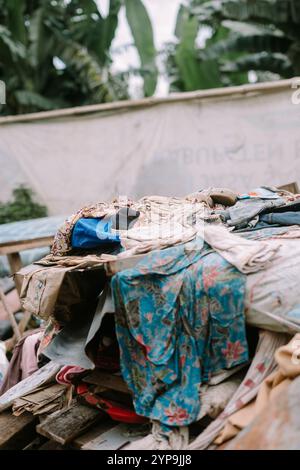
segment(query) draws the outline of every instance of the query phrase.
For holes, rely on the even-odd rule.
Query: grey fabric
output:
[[[67,324],[63,328],[44,351],[44,355],[58,364],[63,365],[69,365],[78,366],[87,369],[93,369],[95,367],[89,347],[99,331],[104,317],[106,313],[114,312],[114,306],[111,297],[109,288],[107,286],[100,294],[96,308],[92,308],[84,312],[81,311]]]
[[[236,230],[234,232],[245,238],[256,240],[263,240],[270,237],[275,236],[282,235],[290,231],[290,226],[287,226],[275,227],[265,224],[264,224],[261,228],[258,223],[255,227],[251,228],[248,227],[244,229]]]
[[[272,228],[286,227],[296,225],[300,225],[300,202],[292,202],[294,203],[284,205],[283,207],[274,208],[270,210],[263,211],[263,213],[259,215],[259,219],[257,223],[254,223],[256,219],[249,220],[247,227],[239,230],[235,230],[236,233],[239,232],[251,230],[260,230],[266,228]]]
[[[94,363],[85,355],[85,344],[88,333],[94,317],[98,313],[82,312],[82,316],[78,315],[74,318],[65,326],[62,329],[43,352],[44,355],[59,365],[67,365],[78,366],[87,369],[94,369]]]
[[[273,208],[283,206],[285,203],[284,199],[280,198],[272,200],[254,199],[246,199],[240,200],[233,206],[228,209],[229,217],[226,223],[230,226],[234,226],[237,228],[242,228],[247,226],[248,222],[264,210]]]
[[[296,212],[297,211],[286,211],[288,212],[283,212],[277,213],[275,212],[263,215],[260,217],[260,221],[269,225],[283,226],[300,225],[300,211]]]
[[[221,218],[225,222],[230,226],[240,229],[247,227],[250,221],[253,221],[252,228],[256,223],[258,221],[253,220],[261,213],[285,206],[285,200],[279,196],[277,187],[260,186],[251,191],[251,193],[239,196],[239,200],[231,207],[226,210],[217,210],[216,212]]]
[[[300,201],[298,198],[298,200],[287,203],[285,205],[268,209],[266,209],[261,213],[264,214],[272,212],[277,213],[278,213],[290,211],[296,211],[296,212],[300,211]]]
[[[133,227],[134,224],[137,220],[141,212],[137,211],[136,211],[129,207],[122,207],[115,215],[111,217],[112,223],[112,228],[118,230],[127,230]]]

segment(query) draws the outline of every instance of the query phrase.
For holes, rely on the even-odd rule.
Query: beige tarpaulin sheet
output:
[[[147,194],[170,195],[183,195],[208,186],[225,186],[242,192],[262,184],[280,185],[300,179],[300,105],[292,101],[297,90],[292,89],[292,81],[286,81],[234,88],[176,95],[166,99],[153,99],[130,103],[116,103],[71,110],[38,114],[32,117],[0,118],[0,200],[7,200],[16,184],[26,183],[34,189],[41,201],[47,204],[52,214],[65,214],[78,209],[83,204],[126,194],[135,198]]]

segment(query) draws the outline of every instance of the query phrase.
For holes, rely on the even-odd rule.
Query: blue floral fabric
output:
[[[245,331],[244,306],[245,276],[238,271],[199,238],[189,243],[151,253],[133,268],[117,273],[112,279],[112,290],[116,307],[116,328],[120,349],[122,374],[133,394],[136,412],[168,426],[183,426],[195,421],[200,410],[199,386],[213,374],[222,368],[230,368],[248,360],[248,349]]]

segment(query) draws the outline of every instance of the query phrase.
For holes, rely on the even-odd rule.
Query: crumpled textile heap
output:
[[[152,249],[158,249],[157,241],[169,238],[168,246],[179,243],[178,239],[181,231],[183,241],[187,241],[196,218],[208,221],[217,220],[221,217],[224,222],[236,228],[241,227],[247,227],[248,223],[260,213],[264,211],[283,206],[288,202],[297,199],[295,195],[269,187],[261,187],[247,195],[239,196],[230,190],[222,188],[210,188],[190,194],[183,198],[156,196],[144,197],[137,201],[130,200],[126,197],[115,199],[110,203],[100,202],[93,205],[83,207],[68,219],[56,234],[51,251],[51,256],[66,256],[72,251],[72,234],[77,222],[81,219],[102,219],[114,221],[118,213],[131,212],[139,215],[134,222],[134,226],[119,224],[112,224],[116,229],[111,229],[111,236],[116,236],[126,249],[133,248],[145,244],[145,248],[138,249],[146,251],[146,247],[152,241],[157,243]],[[164,226],[173,227],[172,235],[166,236],[167,230]],[[226,211],[227,206],[232,206]],[[165,232],[160,234],[161,229]]]
[[[287,389],[290,384],[296,377],[300,375],[300,362],[299,358],[300,342],[300,334],[298,333],[291,339],[289,343],[278,348],[274,356],[278,366],[263,382],[259,389],[256,399],[240,410],[230,416],[223,430],[215,440],[215,444],[221,444],[236,436],[239,432],[252,422],[255,417],[259,415],[268,404],[270,400],[276,400],[282,391]]]
[[[249,193],[238,196],[238,201],[230,208],[219,212],[221,217],[229,226],[233,227],[237,230],[242,229],[248,226],[251,227],[257,223],[259,219],[259,215],[266,211],[272,210],[285,205],[289,201],[295,199],[295,196],[287,191],[279,190],[275,187],[262,186],[249,192]]]
[[[211,385],[203,384],[200,389],[201,408],[200,413],[197,418],[197,421],[204,417],[204,416],[208,416],[215,419],[225,408],[228,403],[238,388],[242,380],[244,374],[242,370],[241,372],[228,379],[223,382],[216,385]]]
[[[35,315],[47,320],[51,315],[60,321],[69,321],[73,315],[76,305],[80,305],[83,295],[81,287],[83,282],[74,282],[80,277],[76,274],[83,271],[89,279],[89,268],[106,270],[106,274],[111,275],[114,270],[109,270],[110,263],[121,263],[146,254],[154,250],[161,250],[193,240],[204,233],[208,242],[226,259],[243,272],[249,273],[266,266],[273,256],[266,242],[256,244],[243,240],[225,231],[221,234],[222,226],[210,223],[216,221],[216,216],[204,196],[205,190],[183,198],[173,198],[154,196],[143,198],[135,203],[125,198],[110,204],[102,203],[80,209],[57,233],[51,254],[27,271],[23,269],[23,285],[21,296],[23,308]],[[92,253],[80,252],[72,252],[71,240],[73,228],[81,218],[115,217],[126,212],[138,215],[132,227],[123,222],[114,225],[122,230],[114,230],[122,242],[122,250],[106,252],[98,251]],[[233,202],[236,195],[229,194],[227,190],[218,190],[216,193],[218,197],[228,193]],[[222,206],[214,201],[214,208]],[[88,281],[89,286],[94,284]],[[209,190],[209,194],[214,194]]]
[[[244,305],[245,277],[219,255],[211,250],[200,238],[195,241],[161,251],[152,252],[133,268],[118,273],[113,277],[111,282],[116,310],[116,329],[120,350],[122,374],[133,394],[135,409],[137,413],[168,426],[182,426],[193,422],[198,416],[200,409],[199,388],[202,383],[208,380],[212,373],[224,368],[230,368],[248,360],[248,350],[245,332]]]
[[[113,216],[120,207],[131,207],[133,203],[131,200],[125,201],[123,205],[120,204],[120,201],[115,200],[110,204],[104,202],[100,202],[93,205],[86,206],[80,209],[68,219],[67,219],[62,227],[57,232],[50,252],[54,255],[63,256],[69,253],[71,249],[71,242],[72,232],[76,222],[82,218],[102,218],[106,216]]]
[[[70,253],[72,249],[71,242],[73,228],[81,218],[94,218],[113,217],[119,209],[127,207],[140,214],[133,227],[126,230],[111,230],[111,233],[119,236],[122,246],[127,250],[136,248],[140,252],[144,252],[159,248],[161,243],[163,247],[172,245],[195,238],[197,232],[193,227],[195,220],[209,218],[210,214],[204,201],[198,202],[192,202],[184,198],[176,198],[157,196],[145,197],[136,202],[131,201],[126,198],[114,201],[110,204],[104,203],[100,203],[90,206],[82,208],[63,225],[56,234],[49,259],[53,256],[64,256]]]
[[[187,425],[208,414],[216,417],[221,408],[212,406],[208,393],[211,378],[222,371],[246,364],[248,360],[248,348],[245,332],[245,308],[255,299],[261,311],[268,306],[281,329],[284,322],[275,308],[270,308],[268,301],[276,302],[278,293],[285,291],[278,289],[266,299],[265,291],[260,289],[266,274],[283,279],[275,274],[284,264],[277,264],[283,252],[280,236],[290,237],[288,228],[268,227],[262,230],[254,230],[262,214],[273,220],[273,214],[283,208],[291,196],[269,188],[259,188],[256,194],[236,195],[228,190],[200,191],[184,198],[146,197],[134,202],[125,198],[114,201],[110,204],[100,203],[82,209],[69,219],[56,235],[51,255],[42,260],[34,273],[27,272],[22,290],[29,311],[45,318],[53,317],[64,325],[64,329],[51,341],[52,350],[61,339],[61,364],[65,364],[64,347],[74,356],[76,335],[69,335],[70,342],[66,341],[68,328],[72,334],[74,317],[77,313],[84,324],[83,335],[78,335],[78,344],[84,345],[90,329],[87,324],[92,303],[80,301],[97,297],[100,291],[109,281],[107,276],[113,275],[111,283],[115,306],[116,331],[120,348],[122,373],[133,395],[136,412],[154,421],[153,433],[144,444],[154,449],[186,449],[188,438]],[[225,409],[190,448],[205,448],[212,442],[225,425],[227,419],[255,397],[260,384],[276,366],[272,356],[285,336],[263,332],[258,350],[245,379],[239,387],[226,388],[226,402],[229,394],[233,395]],[[94,240],[92,246],[83,241],[81,234],[72,246],[72,235],[77,222],[79,230],[90,219],[94,225],[95,219],[101,222],[112,241],[118,241],[118,250],[98,248],[97,231],[93,230]],[[283,316],[293,315],[284,323],[296,323],[300,308],[296,301],[297,286],[293,286],[293,309],[284,309]],[[134,214],[134,224],[129,224],[123,219],[116,224],[111,221],[130,212]],[[83,280],[75,282],[83,271],[88,277],[83,291]],[[47,357],[44,343],[51,339],[48,329],[41,348]],[[234,230],[241,227],[247,231],[238,236]],[[91,315],[91,324],[100,326],[100,322]],[[95,273],[97,288],[91,289]],[[81,363],[68,361],[66,363],[83,367]],[[297,266],[291,265],[293,280]],[[245,274],[254,281],[248,284]],[[272,236],[278,240],[264,240]],[[102,272],[103,287],[99,283]],[[78,348],[81,358],[83,349]],[[62,380],[68,379],[62,374]]]
[[[230,233],[226,228],[220,225],[206,225],[204,227],[204,240],[217,252],[240,271],[247,274],[264,269],[270,264],[280,247],[280,242],[270,243],[267,241],[252,241]]]
[[[296,195],[284,190],[281,190],[275,187],[261,186],[245,194],[239,195],[236,203],[227,209],[220,209],[215,211],[227,225],[237,231],[241,231],[249,229],[255,230],[265,225],[261,220],[262,214],[284,210],[290,206],[291,202],[299,200],[299,195]]]
[[[257,215],[265,210],[283,206],[285,202],[282,198],[272,200],[254,199],[244,200],[240,200],[232,207],[228,209],[229,217],[227,221],[228,225],[237,227],[241,228],[247,225],[247,223],[251,220]]]
[[[274,356],[277,349],[288,342],[290,337],[286,334],[272,332],[261,330],[260,336],[255,355],[249,368],[247,373],[242,382],[222,413],[188,446],[188,450],[202,450],[207,448],[219,434],[225,426],[228,419],[231,415],[245,406],[255,398],[262,383],[276,368],[276,362]]]

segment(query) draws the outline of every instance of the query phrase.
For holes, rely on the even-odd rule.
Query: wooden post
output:
[[[7,255],[11,271],[12,274],[14,274],[19,271],[22,267],[22,263],[21,258],[19,252],[15,252],[13,253],[8,253]],[[22,286],[18,280],[15,280],[16,287],[18,292],[18,294],[20,294]]]
[[[15,338],[16,336],[17,341],[21,338],[21,334],[17,323],[13,312],[11,310],[6,302],[5,295],[1,287],[0,289],[0,299],[2,303],[10,321],[11,322],[14,333]]]
[[[7,343],[7,350],[11,350],[20,338],[24,332],[30,320],[31,316],[30,312],[24,312],[24,315],[19,324],[18,328],[19,336],[14,335]],[[11,273],[14,274],[19,271],[22,267],[22,263],[21,258],[19,252],[7,253],[8,260],[10,265]],[[23,288],[19,279],[15,277],[14,279],[17,291],[20,297],[21,288]],[[15,334],[15,329],[14,332]]]

